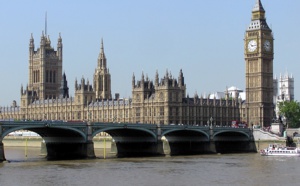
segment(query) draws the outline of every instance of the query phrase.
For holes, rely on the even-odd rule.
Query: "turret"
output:
[[[44,47],[46,44],[46,38],[44,34],[44,32],[42,32],[40,43],[40,48],[44,48]]]
[[[157,87],[159,83],[159,78],[158,71],[156,71],[155,80],[155,87]]]
[[[132,88],[136,87],[135,86],[135,76],[133,72],[132,81]]]
[[[140,85],[143,91],[144,87],[145,89],[144,84],[145,80],[144,79],[144,72],[142,72],[141,83]]]
[[[81,85],[85,85],[85,80],[83,76],[81,80]]]
[[[77,77],[75,80],[75,90],[78,90],[78,86]]]
[[[34,41],[33,34],[31,34],[31,36],[29,46],[29,54],[31,57],[34,53]]]
[[[166,70],[165,79],[164,78],[165,82],[164,83],[166,87],[169,87],[169,82],[168,84],[169,80],[169,75],[168,70]]]
[[[61,35],[59,32],[59,36],[57,46],[57,53],[59,60],[62,60],[62,49],[63,47]]]
[[[180,69],[179,75],[178,79],[179,87],[184,86],[184,79],[182,71],[182,69]]]
[[[46,39],[44,35],[44,32],[42,32],[42,34],[40,42],[40,57],[42,60],[45,56],[45,51]]]
[[[23,94],[23,85],[21,85],[21,90],[20,91],[22,96]]]
[[[196,104],[198,99],[198,97],[197,90],[194,95],[194,104]]]

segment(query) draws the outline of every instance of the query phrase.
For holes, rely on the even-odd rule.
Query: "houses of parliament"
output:
[[[187,94],[183,71],[179,70],[177,78],[173,77],[168,71],[160,77],[157,71],[153,81],[143,75],[139,78],[132,76],[132,98],[121,98],[117,93],[113,98],[111,90],[111,75],[108,69],[107,59],[104,50],[104,45],[102,41],[92,83],[82,77],[79,81],[75,80],[75,92],[74,97],[69,97],[69,90],[66,75],[63,71],[63,45],[61,35],[59,34],[56,50],[52,47],[50,38],[44,32],[40,39],[39,46],[36,50],[32,34],[29,43],[29,74],[28,85],[20,89],[21,98],[19,106],[15,100],[10,107],[0,107],[0,120],[12,119],[19,120],[54,120],[131,123],[166,124],[213,125],[230,126],[233,120],[245,121],[249,124],[269,125],[273,117],[274,106],[273,101],[273,38],[271,30],[266,23],[265,12],[260,0],[256,0],[252,13],[251,22],[245,33],[244,48],[246,71],[246,101],[241,100],[237,91],[232,98],[227,90],[224,97],[219,99],[200,96],[195,93],[191,98]]]

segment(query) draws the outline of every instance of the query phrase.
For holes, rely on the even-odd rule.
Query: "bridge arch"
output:
[[[247,152],[251,151],[252,147],[251,146],[251,138],[250,134],[244,131],[232,130],[228,130],[224,131],[216,131],[212,137],[213,142],[214,141],[216,152],[221,153],[240,153]]]
[[[148,137],[152,137],[156,142],[157,137],[156,133],[148,129],[140,128],[126,128],[123,126],[119,126],[121,127],[106,127],[98,129],[94,131],[93,130],[92,137],[95,137],[97,134],[101,132],[105,132],[109,134],[113,137],[128,136],[132,135],[133,136],[139,136],[143,134],[145,135],[145,133]],[[137,132],[136,134],[133,132]]]
[[[246,136],[249,140],[250,138],[250,137],[249,133],[247,133],[243,131],[233,131],[228,130],[224,131],[219,131],[214,133],[213,136],[213,140],[216,136],[227,133],[233,134],[236,133]]]
[[[204,131],[200,129],[178,128],[174,128],[176,129],[171,129],[163,131],[162,134],[161,134],[164,146],[164,152],[165,154],[176,155],[183,155],[198,154],[207,153],[209,150],[209,134]],[[164,136],[166,140],[163,139]]]
[[[112,144],[116,149],[117,157],[143,156],[160,155],[159,144],[157,139],[156,130],[154,126],[150,126],[154,128],[145,128],[137,127],[133,125],[123,125],[121,124],[116,126],[94,126],[94,130],[92,133],[92,137],[96,136],[99,132],[105,132],[112,136],[113,140]]]
[[[93,148],[90,148],[94,145],[88,141],[87,129],[86,125],[75,125],[66,124],[62,125],[62,122],[36,122],[21,122],[5,123],[1,123],[0,130],[1,128],[1,143],[5,136],[12,132],[22,130],[28,130],[36,133],[40,135],[43,140],[45,141],[45,145],[47,150],[47,159],[63,159],[94,158],[94,153]],[[4,156],[4,147],[2,147],[3,151],[3,158]]]
[[[166,130],[163,132],[162,132],[161,136],[167,136],[173,133],[182,133],[180,132],[188,133],[192,133],[196,134],[198,133],[206,137],[208,141],[209,139],[209,134],[208,134],[202,130],[200,129],[183,129],[179,128],[181,129],[174,129]]]
[[[3,132],[1,136],[1,140],[10,133],[21,130],[28,130],[34,132],[38,134],[43,138],[46,138],[44,139],[46,142],[48,136],[49,137],[58,137],[60,132],[63,136],[66,136],[66,132],[67,133],[72,136],[74,135],[76,137],[82,137],[82,141],[85,141],[86,139],[86,134],[82,131],[78,129],[61,126],[58,127],[58,126],[46,128],[43,126],[16,126],[18,127],[13,127]],[[51,132],[49,131],[52,130]],[[51,135],[52,134],[54,135]]]

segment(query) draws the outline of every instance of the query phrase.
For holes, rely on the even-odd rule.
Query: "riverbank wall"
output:
[[[36,136],[31,136],[27,137],[23,136],[8,136],[3,139],[4,148],[5,147],[22,147],[26,146],[31,147],[35,147],[39,148],[42,147],[43,138]],[[93,140],[94,144],[94,148],[111,148],[112,137],[95,137]]]

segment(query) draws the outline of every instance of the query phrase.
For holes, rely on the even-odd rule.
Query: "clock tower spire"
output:
[[[252,15],[251,22],[245,33],[244,46],[245,50],[244,52],[245,56],[246,72],[246,119],[249,125],[253,124],[254,125],[258,124],[262,126],[269,126],[272,122],[274,110],[273,99],[273,60],[274,56],[273,49],[273,36],[272,31],[269,27],[266,21],[265,15],[265,11],[262,5],[261,0],[256,0],[255,5],[252,10]]]

